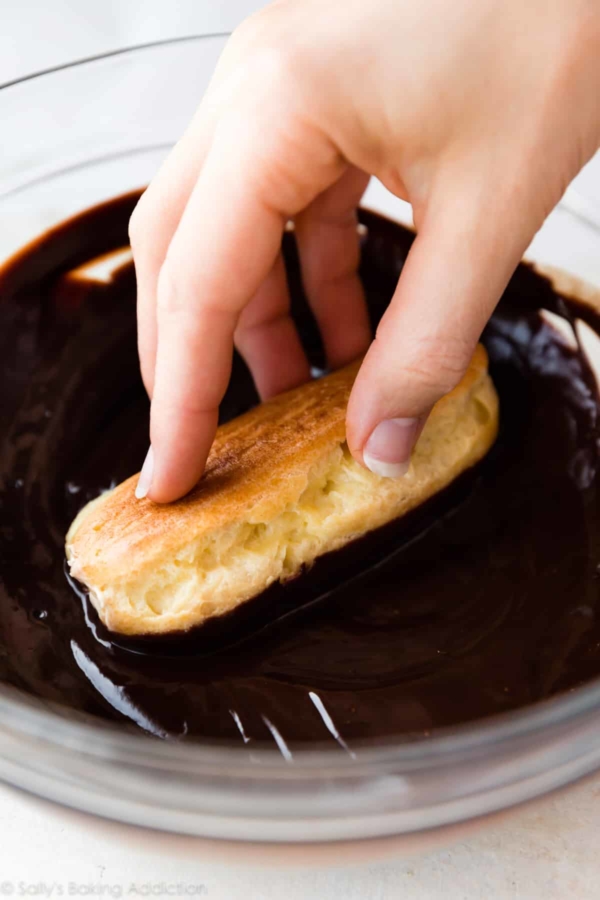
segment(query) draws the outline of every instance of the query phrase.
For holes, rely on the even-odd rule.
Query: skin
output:
[[[280,249],[285,222],[294,220],[307,295],[322,332],[330,366],[338,367],[367,351],[350,399],[347,417],[348,444],[357,461],[391,477],[405,472],[410,451],[434,402],[459,382],[483,328],[526,247],[567,186],[600,145],[600,5],[597,0],[501,0],[279,0],[245,22],[231,37],[195,118],[138,204],[129,226],[138,282],[139,347],[143,379],[152,399],[150,452],[137,492],[159,502],[169,502],[187,493],[201,476],[216,428],[218,407],[228,381],[234,344],[247,361],[263,399],[307,380],[308,365],[289,314],[289,300]],[[418,234],[386,315],[372,341],[358,271],[356,207],[371,175],[412,205]]]

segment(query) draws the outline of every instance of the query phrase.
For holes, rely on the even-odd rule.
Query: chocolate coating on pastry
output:
[[[134,497],[137,475],[86,505],[70,527],[65,546],[71,574],[83,583],[103,623],[114,632],[137,635],[184,632],[231,613],[277,581],[288,582],[324,554],[334,551],[416,508],[481,459],[497,436],[499,403],[487,370],[487,353],[479,344],[461,383],[434,406],[412,457],[410,469],[403,479],[382,478],[363,468],[352,457],[345,442],[345,415],[350,392],[359,366],[358,362],[279,396],[218,427],[204,475],[193,491],[176,503],[161,505]]]
[[[295,743],[335,743],[321,712],[324,708],[346,745],[354,750],[363,738],[406,737],[528,705],[600,675],[600,623],[598,619],[600,544],[600,491],[597,479],[599,399],[594,377],[579,347],[568,344],[538,312],[543,307],[565,318],[582,317],[598,331],[596,310],[569,297],[580,288],[564,283],[557,294],[550,280],[521,265],[483,337],[502,410],[499,438],[488,457],[430,502],[397,524],[319,560],[309,572],[270,593],[267,616],[259,598],[243,628],[210,638],[211,648],[193,641],[116,643],[99,623],[85,595],[79,596],[65,577],[63,543],[68,525],[86,502],[138,470],[147,448],[148,405],[139,376],[135,345],[134,273],[125,263],[112,283],[90,283],[67,276],[71,269],[126,243],[131,196],[92,211],[43,238],[0,275],[0,681],[59,705],[64,714],[100,717],[165,738],[220,739],[241,745],[273,741],[272,726],[293,751]],[[389,301],[412,239],[410,231],[366,212],[362,272],[374,323]],[[303,299],[292,235],[285,247],[294,313],[314,365],[323,366],[322,351],[312,317]],[[246,369],[236,357],[231,385],[222,407],[223,420],[237,416],[257,401]],[[298,611],[264,629],[265,617]],[[254,635],[244,643],[227,644],[233,633]],[[251,618],[264,617],[258,633]]]

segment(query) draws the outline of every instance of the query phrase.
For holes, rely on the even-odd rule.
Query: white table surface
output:
[[[87,823],[84,818],[65,818],[12,789],[0,785],[0,896],[138,897],[150,889],[154,896],[175,896],[208,897],[214,900],[423,900],[434,897],[449,900],[538,900],[597,900],[600,896],[600,857],[597,836],[600,832],[600,781],[599,777],[515,813],[501,823],[487,827],[471,839],[424,856],[369,866],[352,867],[350,859],[341,859],[337,869],[264,869],[220,863],[206,849],[184,859],[167,845],[149,847]],[[227,31],[261,3],[255,0],[54,0],[0,0],[0,83],[72,59],[123,46],[182,34]],[[600,206],[600,162],[597,158],[577,181],[578,188]]]

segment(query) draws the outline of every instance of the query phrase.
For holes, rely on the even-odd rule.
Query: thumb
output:
[[[377,333],[358,374],[349,402],[347,417],[348,444],[353,456],[376,474],[399,478],[407,472],[412,449],[435,402],[457,385],[466,370],[480,335],[531,237],[504,216],[497,215],[488,207],[457,210],[453,203],[428,209],[405,264],[392,301],[381,321]]]

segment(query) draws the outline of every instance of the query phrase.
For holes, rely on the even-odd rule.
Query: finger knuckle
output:
[[[163,402],[159,406],[159,412],[168,420],[184,422],[188,420],[195,420],[209,409],[209,402],[205,399],[201,402],[189,393],[185,395]]]
[[[407,360],[406,371],[433,393],[440,396],[444,395],[451,391],[460,381],[468,364],[469,355],[459,343],[447,342],[436,340],[430,342],[426,341],[420,346],[421,353],[412,359]]]
[[[271,329],[276,329],[291,320],[287,310],[272,310],[256,316],[240,317],[239,321],[234,333],[234,340],[244,341],[248,337],[260,332],[265,332]]]
[[[459,337],[437,335],[423,337],[413,342],[409,352],[399,361],[403,377],[417,384],[431,396],[440,397],[452,391],[462,378],[470,360],[473,348]]]
[[[275,88],[280,92],[286,90],[292,82],[300,84],[298,76],[303,56],[301,45],[290,28],[288,19],[277,14],[277,10],[267,7],[264,11],[260,11],[246,20],[234,31],[228,46],[228,55],[236,67],[243,69],[246,83],[251,82],[254,91],[258,91],[266,99],[273,94]],[[303,79],[307,77],[310,68],[305,58]]]
[[[260,52],[269,47],[275,47],[289,44],[289,27],[285,24],[289,22],[289,16],[280,2],[274,2],[256,11],[240,23],[233,32],[227,47],[238,53],[239,58],[246,57],[256,51]]]
[[[180,385],[178,390],[174,391],[171,381],[163,379],[157,380],[152,405],[152,416],[163,422],[178,422],[184,424],[188,421],[193,421],[217,409],[221,399],[222,393],[221,385],[217,378],[212,382],[206,383],[199,389],[198,383],[193,379],[189,379],[184,385]]]
[[[246,52],[260,44],[267,34],[270,27],[270,12],[268,7],[257,11],[245,19],[236,27],[231,36],[228,43],[228,49],[232,49],[240,52]]]
[[[142,237],[144,232],[144,223],[147,222],[147,212],[146,208],[147,202],[144,194],[138,201],[129,220],[128,227],[128,232],[130,244],[134,248],[139,247],[142,241]]]
[[[284,45],[269,42],[264,44],[255,54],[254,63],[255,73],[262,84],[276,83],[283,91],[287,87],[297,82],[299,59],[298,49],[293,42],[288,42]]]

